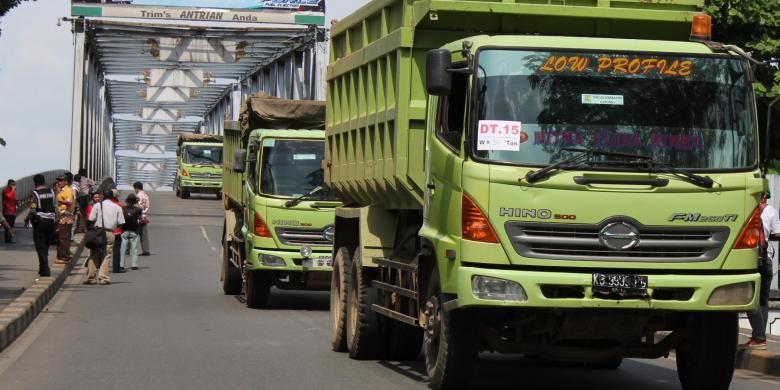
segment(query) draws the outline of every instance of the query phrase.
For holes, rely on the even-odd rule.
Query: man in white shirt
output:
[[[759,272],[761,276],[759,303],[758,307],[755,311],[748,313],[748,317],[752,330],[752,337],[742,347],[753,349],[762,350],[767,350],[766,333],[766,328],[768,320],[768,305],[770,286],[773,275],[772,265],[773,249],[769,241],[780,239],[780,220],[777,209],[767,203],[770,196],[770,192],[765,192],[762,197],[760,206],[763,234],[760,241]]]
[[[88,260],[87,275],[87,279],[83,284],[96,284],[96,271],[98,283],[102,285],[106,285],[110,284],[110,266],[112,262],[114,242],[114,230],[120,225],[125,223],[122,208],[111,201],[112,194],[111,190],[107,190],[104,195],[104,200],[98,204],[93,205],[88,219],[95,223],[95,227],[103,230],[106,237],[106,247],[101,250],[93,250]]]

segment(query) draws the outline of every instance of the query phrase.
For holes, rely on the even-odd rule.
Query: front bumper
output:
[[[261,249],[253,248],[250,257],[248,260],[249,268],[253,270],[295,271],[297,272],[310,271],[324,271],[328,272],[332,271],[332,266],[321,266],[305,267],[301,265],[303,263],[304,257],[297,251],[272,250],[266,249]],[[261,264],[260,257],[264,255],[276,256],[284,260],[285,266],[268,266]],[[325,251],[319,250],[315,250],[311,257],[315,259],[321,256],[325,256],[331,259],[332,253],[329,249]]]
[[[630,309],[692,311],[750,311],[756,308],[760,277],[758,273],[725,275],[682,275],[666,274],[660,275],[648,274],[648,293],[652,298],[654,289],[693,289],[693,295],[687,300],[653,299],[605,299],[592,296],[592,274],[584,272],[579,273],[569,272],[546,272],[494,269],[460,266],[457,271],[457,307],[510,307],[587,309],[591,308],[606,309]],[[472,278],[477,275],[492,277],[516,282],[524,288],[527,298],[525,302],[513,302],[479,299],[472,293]],[[748,305],[713,306],[706,303],[716,288],[744,282],[753,282],[754,288],[753,298]],[[542,286],[570,286],[574,288],[582,288],[584,293],[582,297],[572,298],[549,298],[543,293]]]
[[[219,192],[222,187],[222,182],[208,182],[192,181],[182,180],[180,185],[182,189],[192,192]]]

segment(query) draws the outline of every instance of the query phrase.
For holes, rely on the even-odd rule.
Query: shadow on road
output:
[[[489,353],[483,353],[475,366],[470,385],[463,388],[482,389],[515,389],[519,387],[533,389],[616,389],[651,390],[680,389],[676,370],[637,360],[627,360],[617,369],[597,369],[576,364],[560,363],[528,358],[521,355],[505,355]],[[393,361],[379,360],[378,364],[403,376],[418,382],[427,382],[424,360],[421,358],[414,361]]]
[[[281,290],[274,287],[271,291],[267,306],[259,310],[293,310],[316,311],[329,311],[329,292],[325,291],[293,291]],[[246,303],[244,296],[235,296],[242,304]]]

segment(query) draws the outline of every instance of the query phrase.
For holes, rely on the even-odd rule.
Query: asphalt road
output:
[[[218,278],[218,252],[222,226],[220,202],[204,198],[179,200],[168,194],[152,194],[151,257],[140,257],[141,269],[114,276],[111,286],[82,285],[83,274],[73,275],[48,308],[15,344],[0,355],[0,389],[373,389],[425,389],[422,362],[352,361],[344,354],[330,352],[328,338],[328,293],[272,292],[271,309],[249,310],[234,297],[223,295]],[[618,370],[604,371],[496,355],[484,355],[477,366],[473,388],[508,389],[679,389],[673,360],[628,360]],[[778,379],[738,371],[732,389],[778,389],[780,385]]]

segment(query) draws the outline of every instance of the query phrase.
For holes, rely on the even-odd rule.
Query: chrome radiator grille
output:
[[[304,228],[276,228],[277,237],[278,237],[281,243],[288,245],[300,245],[323,246],[329,246],[333,244],[332,242],[325,238],[324,231],[323,229]]]
[[[703,262],[715,259],[720,253],[729,236],[729,229],[725,227],[647,227],[637,223],[633,223],[638,232],[638,243],[630,249],[621,250],[609,248],[600,241],[600,232],[607,222],[597,225],[533,223],[509,221],[504,226],[514,248],[518,254],[525,257],[559,260],[603,261],[626,262],[670,262],[674,263],[693,262]]]
[[[221,181],[222,179],[222,174],[199,173],[198,173],[190,173],[189,175],[191,179],[196,180],[200,180]]]

